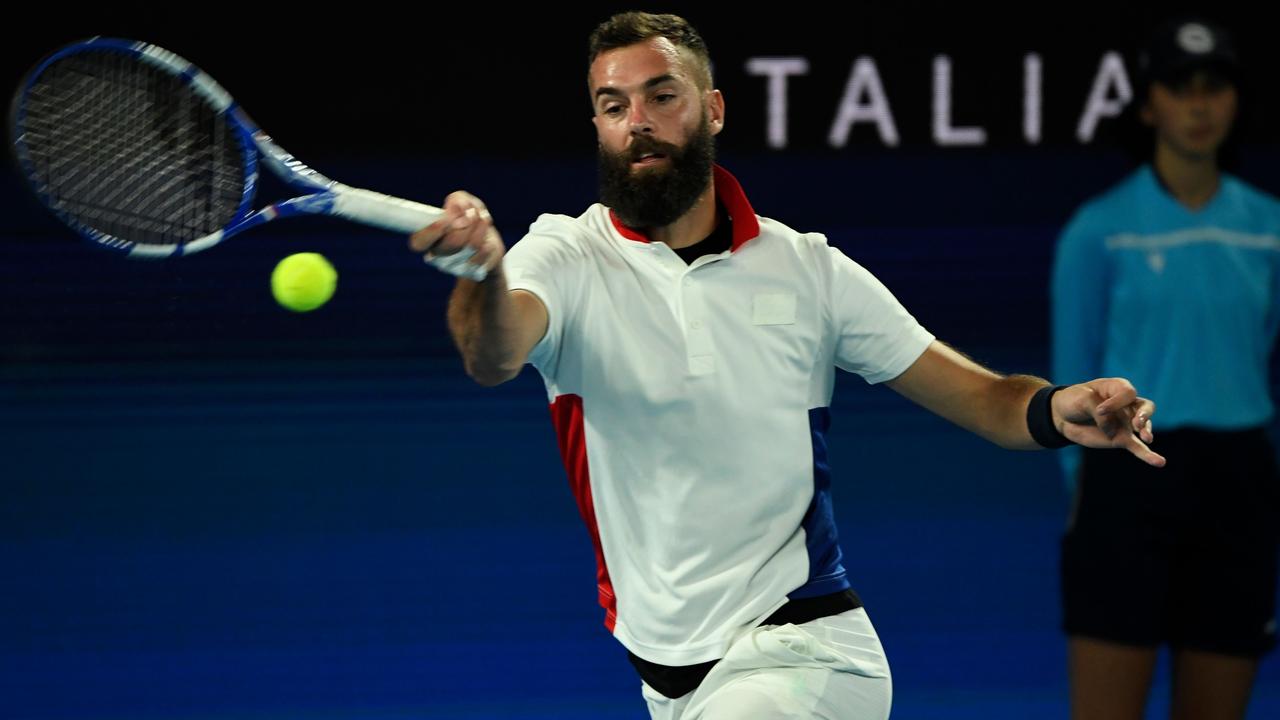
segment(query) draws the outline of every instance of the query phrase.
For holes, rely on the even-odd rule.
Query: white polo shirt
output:
[[[626,648],[647,661],[668,665],[689,665],[720,658],[735,632],[766,617],[790,598],[812,597],[848,588],[832,513],[824,434],[837,366],[877,383],[897,377],[921,355],[933,338],[872,275],[815,234],[803,234],[754,213],[738,182],[719,166],[714,171],[718,197],[733,222],[733,249],[686,264],[670,249],[620,225],[606,206],[595,204],[578,218],[543,214],[503,260],[509,286],[536,294],[548,309],[549,328],[528,359],[545,378],[562,455],[577,502],[595,546],[600,603],[606,610],[605,625]]]

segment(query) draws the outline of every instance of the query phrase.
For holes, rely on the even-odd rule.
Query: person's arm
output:
[[[535,295],[523,290],[508,291],[505,278],[498,265],[482,283],[460,278],[450,298],[447,313],[448,327],[463,358],[467,373],[481,385],[491,386],[503,383],[517,376],[532,350],[547,329],[548,315],[542,303]]]
[[[1092,447],[1124,447],[1153,465],[1163,465],[1164,460],[1144,446],[1141,437],[1151,441],[1149,422],[1155,404],[1138,396],[1130,383],[1120,378],[1095,380],[1042,396],[1032,408],[1032,398],[1049,383],[1029,376],[1002,376],[972,361],[938,341],[920,325],[873,275],[832,247],[826,256],[831,263],[831,311],[837,366],[859,374],[872,383],[886,382],[890,387],[925,408],[1004,447],[1032,449],[1044,447],[1033,438],[1028,422],[1034,422],[1043,439],[1056,440],[1059,433],[1072,442]]]
[[[1037,449],[1042,447],[1032,436],[1028,426],[1028,408],[1033,396],[1048,384],[1044,380],[1024,375],[1002,376],[976,363],[936,340],[905,372],[886,384],[919,405],[1003,447],[1014,449]],[[1069,386],[1053,394],[1049,403],[1049,422],[1056,431],[1074,443],[1095,448],[1124,448],[1151,465],[1163,466],[1164,458],[1151,451],[1144,443],[1152,440],[1149,422],[1155,406],[1151,401],[1139,397],[1130,383],[1122,378],[1106,378]]]
[[[445,215],[439,220],[410,237],[410,246],[415,252],[437,255],[449,255],[470,247],[475,253],[468,262],[489,268],[486,279],[480,283],[460,277],[450,298],[447,314],[448,326],[463,359],[467,373],[480,384],[490,386],[505,382],[517,376],[530,353],[548,328],[547,310],[536,296],[523,290],[509,291],[502,265],[505,247],[482,201],[467,193],[455,192],[444,203]]]

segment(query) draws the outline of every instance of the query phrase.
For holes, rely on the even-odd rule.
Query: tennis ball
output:
[[[271,288],[273,296],[280,305],[294,312],[308,312],[325,304],[335,292],[338,275],[331,263],[323,256],[317,253],[296,253],[283,258],[275,267],[271,276]]]

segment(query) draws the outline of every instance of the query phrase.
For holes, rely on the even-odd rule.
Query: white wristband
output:
[[[467,262],[476,253],[473,249],[468,247],[454,254],[441,256],[424,255],[424,261],[444,272],[454,276],[467,278],[477,282],[483,281],[487,275],[488,271],[485,267]]]

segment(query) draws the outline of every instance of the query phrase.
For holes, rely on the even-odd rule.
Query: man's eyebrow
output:
[[[664,74],[650,79],[644,83],[645,90],[653,87],[676,79],[674,75],[668,74]],[[595,96],[598,98],[605,95],[612,96],[623,96],[624,94],[621,90],[610,86],[605,86],[596,89]]]

